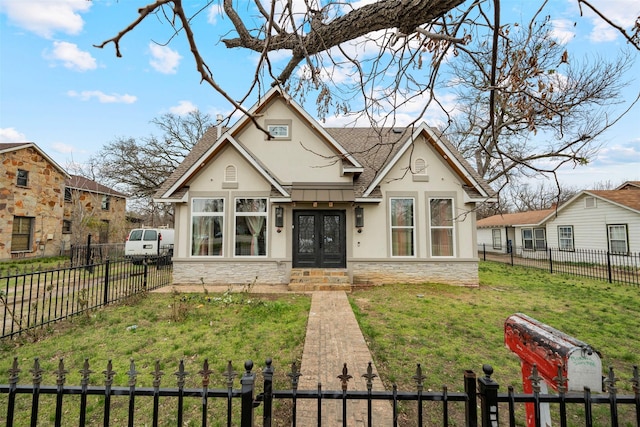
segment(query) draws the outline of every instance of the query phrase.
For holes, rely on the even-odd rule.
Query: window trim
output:
[[[575,251],[574,236],[574,227],[571,225],[560,225],[557,227],[558,241],[558,247],[560,251],[573,252]],[[562,237],[562,233],[561,229],[566,229],[570,230],[570,237]],[[563,240],[570,240],[570,248],[563,248]]]
[[[628,224],[607,224],[607,236],[608,250],[611,254],[620,255],[629,255],[629,243]],[[613,251],[611,243],[612,243],[611,232],[612,227],[622,227],[624,231],[624,235],[625,239],[624,241],[625,245],[625,251],[621,252]],[[618,238],[616,241],[620,241]]]
[[[527,227],[521,229],[522,245],[523,250],[530,251],[535,251],[546,250],[547,248],[546,236],[546,232],[545,228],[541,227]],[[536,235],[536,231],[543,231],[543,237],[542,241],[544,244],[542,248],[537,245],[539,240]],[[531,239],[525,239],[524,235],[525,231],[531,231]],[[531,240],[531,248],[526,248],[526,242],[527,240]]]
[[[429,255],[433,258],[455,258],[457,253],[455,218],[455,197],[451,196],[429,196],[427,200],[428,212],[427,223],[429,231]],[[434,200],[451,200],[451,225],[438,225],[436,226],[432,225],[432,218],[431,201]],[[433,239],[432,232],[434,229],[441,230],[450,230],[451,237],[452,255],[433,255]]]
[[[72,234],[72,221],[70,220],[63,219],[62,224],[62,234]]]
[[[268,255],[268,237],[269,223],[270,201],[268,197],[260,196],[239,196],[234,197],[233,208],[233,220],[232,224],[233,230],[233,258],[266,258]],[[264,230],[264,236],[265,246],[263,255],[258,254],[256,255],[239,255],[236,253],[237,237],[237,217],[247,217],[250,216],[264,216],[264,223],[262,227]],[[237,201],[240,199],[255,200],[264,200],[264,211],[258,212],[237,212]]]
[[[502,234],[502,230],[500,229],[494,229],[496,228],[492,229],[492,248],[494,249],[501,250],[502,248],[502,238],[501,240]],[[497,246],[496,243],[496,232],[497,234]]]
[[[190,212],[191,216],[189,226],[189,257],[202,258],[208,258],[212,257],[219,258],[225,256],[225,245],[226,239],[225,218],[227,201],[225,197],[219,196],[199,196],[191,198],[191,207]],[[194,218],[196,217],[218,217],[222,219],[221,228],[222,235],[220,245],[220,254],[194,254],[194,238],[193,234]],[[212,212],[194,212],[195,200],[220,200],[222,203],[222,211]]]
[[[10,249],[11,253],[28,253],[33,252],[34,235],[35,219],[34,217],[22,216],[14,216],[11,234],[11,247]],[[23,236],[28,234],[27,240],[27,244],[25,249],[14,249],[13,244],[14,240],[14,236]],[[29,228],[28,233],[20,233],[16,234],[14,228],[15,230],[16,221],[22,222],[23,219],[27,219],[29,222]]]
[[[16,176],[16,186],[21,187],[28,187],[29,185],[29,171],[24,169],[17,169]]]
[[[72,202],[73,198],[73,196],[72,189],[69,187],[65,187],[64,194],[64,201],[67,202]]]
[[[110,210],[111,202],[111,197],[112,196],[104,194],[106,195],[102,195],[101,204],[101,209],[104,211],[108,211]]]
[[[268,135],[265,135],[265,140],[269,140],[273,141],[275,140],[279,141],[292,140],[292,125],[293,119],[266,119],[265,122],[265,127],[270,134],[270,128],[275,127],[282,127],[287,129],[287,134],[282,136],[273,136],[269,137]]]
[[[389,238],[390,246],[389,248],[390,256],[394,258],[415,258],[417,254],[416,227],[416,198],[409,196],[394,196],[389,198],[388,210],[389,226]],[[411,200],[412,218],[411,216],[412,221],[411,225],[393,225],[392,206],[394,200]],[[394,248],[393,241],[393,229],[410,229],[412,238],[411,255],[395,255],[393,252]]]

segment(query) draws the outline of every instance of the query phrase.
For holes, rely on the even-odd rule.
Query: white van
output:
[[[137,228],[131,230],[127,238],[125,245],[125,257],[131,259],[135,262],[140,262],[144,259],[154,258],[162,256],[166,256],[170,257],[173,255],[174,235],[174,229],[164,228]]]

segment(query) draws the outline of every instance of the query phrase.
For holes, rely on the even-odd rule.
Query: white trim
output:
[[[416,222],[416,197],[408,196],[391,196],[389,199],[387,214],[389,219],[389,257],[395,259],[402,259],[417,258],[417,247],[416,230],[417,226]],[[391,208],[393,200],[412,200],[412,222],[411,226],[393,226],[392,208]],[[412,255],[393,255],[393,229],[409,229],[410,227],[412,234]]]

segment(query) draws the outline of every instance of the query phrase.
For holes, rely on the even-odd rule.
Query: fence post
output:
[[[91,254],[91,239],[92,235],[89,233],[87,236],[87,244],[85,258],[85,269],[91,273],[93,273],[92,259]]]
[[[607,250],[607,264],[608,278],[608,282],[611,283],[612,283],[612,268],[611,263],[610,252],[611,251]]]
[[[465,370],[464,377],[464,388],[467,399],[465,403],[465,418],[466,422],[465,427],[477,427],[477,401],[476,380],[476,376],[474,372],[470,370]]]
[[[550,273],[553,274],[553,270],[552,253],[552,249],[550,248],[548,248],[549,259]]]
[[[145,259],[143,261],[143,290],[147,291],[148,275],[148,260],[146,256]],[[133,291],[132,294],[134,293]]]
[[[271,427],[272,423],[272,394],[273,380],[274,370],[272,366],[272,358],[267,358],[265,362],[266,366],[263,370],[264,383],[263,394],[264,398],[263,399],[264,404],[263,413],[263,427]]]
[[[107,305],[109,301],[108,297],[109,287],[109,279],[110,261],[108,257],[107,256],[105,263],[105,271],[104,284],[104,288],[103,305]]]
[[[245,371],[241,379],[241,427],[254,427],[254,390],[255,374],[251,372],[253,365],[253,361],[249,360],[244,363]]]
[[[511,266],[514,266],[514,249],[512,245],[511,247],[510,256]]]
[[[480,399],[482,427],[499,427],[498,410],[498,392],[499,384],[490,378],[493,372],[493,368],[489,364],[484,364],[482,368],[485,376],[479,379],[478,378]]]
[[[486,261],[486,245],[487,244],[483,243],[483,260]]]

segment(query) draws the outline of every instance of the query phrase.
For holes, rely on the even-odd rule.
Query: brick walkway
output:
[[[348,381],[348,390],[359,390],[366,391],[366,380],[361,376],[367,372],[368,363],[373,360],[344,291],[318,291],[313,293],[300,371],[302,375],[299,380],[299,389],[315,390],[320,382],[323,390],[341,390],[341,382],[337,377],[342,373],[343,365],[347,364],[348,374],[354,377]],[[342,426],[342,402],[337,400],[324,400],[322,410],[322,427]],[[298,404],[297,425],[302,426],[317,426],[317,401],[301,400]],[[367,401],[348,400],[348,427],[367,425]],[[373,426],[392,426],[392,407],[389,401],[373,401]],[[373,390],[385,390],[380,380],[377,376],[373,381]],[[377,370],[373,364],[373,372],[377,374]]]

